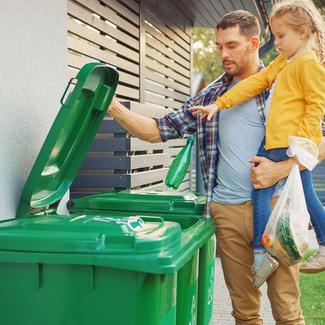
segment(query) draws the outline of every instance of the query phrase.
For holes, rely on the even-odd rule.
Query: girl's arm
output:
[[[315,60],[311,60],[304,63],[301,67],[301,75],[300,73],[301,82],[304,92],[305,101],[306,105],[305,114],[301,122],[298,127],[297,134],[299,136],[311,139],[318,133],[321,127],[321,122],[323,118],[324,114],[325,102],[325,71],[324,67]]]
[[[210,120],[217,111],[226,108],[230,108],[239,103],[249,99],[263,92],[265,89],[270,88],[274,80],[284,65],[287,60],[282,56],[278,56],[275,60],[271,62],[268,66],[259,72],[241,81],[222,96],[217,98],[216,102],[207,106],[195,106],[190,109],[194,116],[199,115],[201,120],[207,117],[207,120]]]
[[[249,99],[256,96],[261,93],[268,88],[270,88],[274,80],[282,68],[286,61],[286,59],[282,56],[278,56],[275,60],[270,63],[266,68],[255,74],[241,81],[216,100],[216,104],[219,110],[233,107],[233,106]]]

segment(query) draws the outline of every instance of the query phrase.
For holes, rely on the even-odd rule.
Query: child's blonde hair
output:
[[[287,21],[290,26],[296,30],[305,30],[309,36],[313,38],[313,48],[321,62],[323,62],[325,58],[325,24],[323,19],[321,15],[311,0],[292,0],[290,1],[283,1],[276,4],[273,8],[270,17],[270,23],[272,20],[272,18],[278,18],[288,14],[288,19]]]

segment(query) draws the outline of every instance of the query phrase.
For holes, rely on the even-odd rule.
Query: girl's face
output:
[[[275,46],[278,52],[285,56],[289,58],[293,56],[306,42],[305,38],[302,33],[295,30],[287,23],[284,16],[278,18],[274,17],[271,21],[271,30],[275,37]]]

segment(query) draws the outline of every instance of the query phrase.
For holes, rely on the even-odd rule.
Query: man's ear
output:
[[[258,50],[260,46],[260,40],[258,36],[253,36],[252,38],[251,36],[250,43],[250,49],[252,52]]]

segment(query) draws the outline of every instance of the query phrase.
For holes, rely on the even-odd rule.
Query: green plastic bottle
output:
[[[192,148],[194,141],[194,136],[189,136],[186,144],[174,159],[170,167],[169,168],[167,175],[165,179],[165,185],[170,188],[177,189],[182,182],[185,176],[189,166],[191,157]]]

